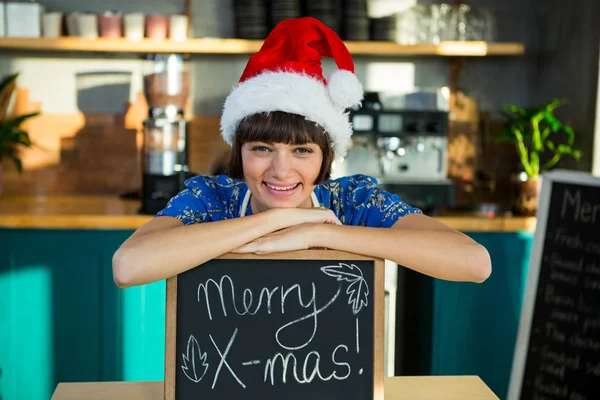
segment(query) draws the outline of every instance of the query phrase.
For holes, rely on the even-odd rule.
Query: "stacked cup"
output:
[[[183,41],[187,39],[189,22],[187,15],[172,15],[133,13],[122,14],[118,12],[106,12],[98,15],[90,13],[71,12],[65,16],[66,21],[67,35],[90,39],[95,39],[99,36],[103,38],[117,39],[124,36],[127,40],[138,41],[147,38],[155,40],[164,40],[168,38],[177,41]],[[61,37],[63,12],[47,12],[42,15],[42,33],[44,37],[51,38]]]

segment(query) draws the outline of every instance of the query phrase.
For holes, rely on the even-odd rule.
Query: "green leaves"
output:
[[[2,112],[0,124],[0,161],[5,158],[9,159],[13,161],[18,171],[22,172],[22,163],[18,155],[18,147],[24,147],[28,148],[33,146],[34,144],[26,131],[22,129],[21,125],[29,119],[40,114],[37,112],[20,115],[16,117],[8,119],[4,119],[6,112],[6,106]],[[15,73],[4,78],[0,82],[0,102],[8,104],[12,91],[13,85],[19,73]]]
[[[20,73],[14,73],[16,74],[9,75],[2,79],[2,81],[0,81],[0,93],[4,93],[2,92],[14,81],[15,81],[19,74]]]
[[[506,142],[514,144],[525,171],[529,177],[536,177],[544,171],[554,166],[562,157],[567,156],[573,157],[578,160],[581,156],[581,151],[573,149],[575,134],[572,128],[558,120],[554,114],[554,110],[567,101],[563,99],[555,99],[549,103],[524,109],[514,105],[507,105],[500,112],[507,121],[506,130],[496,136],[496,142],[501,143]],[[547,151],[551,154],[551,160],[540,166],[540,154]],[[565,142],[556,145],[555,141]]]

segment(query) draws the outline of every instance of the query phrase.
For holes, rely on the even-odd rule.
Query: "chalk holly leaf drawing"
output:
[[[337,281],[345,281],[350,283],[346,291],[349,296],[348,304],[352,304],[352,310],[355,315],[361,310],[363,306],[367,306],[368,302],[368,297],[369,291],[367,283],[363,276],[362,270],[357,266],[353,264],[340,263],[337,265],[331,265],[322,267],[321,270],[327,275],[336,278]]]
[[[191,334],[187,345],[186,354],[182,354],[182,358],[183,362],[182,369],[184,373],[191,381],[196,383],[200,382],[206,373],[209,365],[206,361],[207,354],[201,352],[199,343]],[[191,369],[189,364],[191,361]],[[201,371],[203,367],[204,371]],[[200,370],[202,374],[199,374]]]
[[[349,265],[344,263],[339,263],[339,265],[325,266],[321,268],[322,272],[332,277],[335,277],[339,281],[355,282],[356,280],[363,279],[363,275],[361,270],[357,266],[353,264]]]
[[[369,290],[367,284],[365,280],[361,278],[361,279],[355,281],[348,286],[346,292],[349,296],[349,300],[348,303],[352,305],[352,310],[355,315],[361,310],[363,306],[367,306],[368,302],[368,298]]]

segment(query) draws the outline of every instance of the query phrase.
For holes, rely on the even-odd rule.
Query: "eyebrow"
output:
[[[254,141],[250,141],[246,143],[251,144],[262,143],[270,145],[278,144],[287,144],[285,143],[281,142],[265,141],[261,140],[258,140]],[[312,145],[318,146],[318,144],[313,142],[306,142],[308,143],[300,144],[296,144],[286,143],[288,144],[286,145],[297,147],[303,146]]]

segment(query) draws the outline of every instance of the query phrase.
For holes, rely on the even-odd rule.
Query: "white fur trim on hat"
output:
[[[260,74],[236,85],[225,102],[221,120],[221,132],[224,139],[228,144],[232,145],[238,123],[246,117],[254,114],[275,111],[279,111],[303,115],[306,119],[317,123],[327,131],[332,142],[332,146],[336,157],[342,157],[346,155],[346,151],[352,134],[352,130],[348,115],[345,111],[346,106],[341,106],[333,103],[330,91],[321,81],[306,74],[282,71],[274,72],[267,71]],[[355,87],[349,95],[343,94],[341,98],[353,99],[357,97]],[[337,93],[344,92],[334,83],[334,89]],[[336,93],[336,104],[340,98]]]
[[[338,69],[332,73],[328,81],[328,90],[332,101],[339,107],[344,109],[353,107],[355,105],[360,104],[364,94],[362,85],[354,73],[346,70]]]

